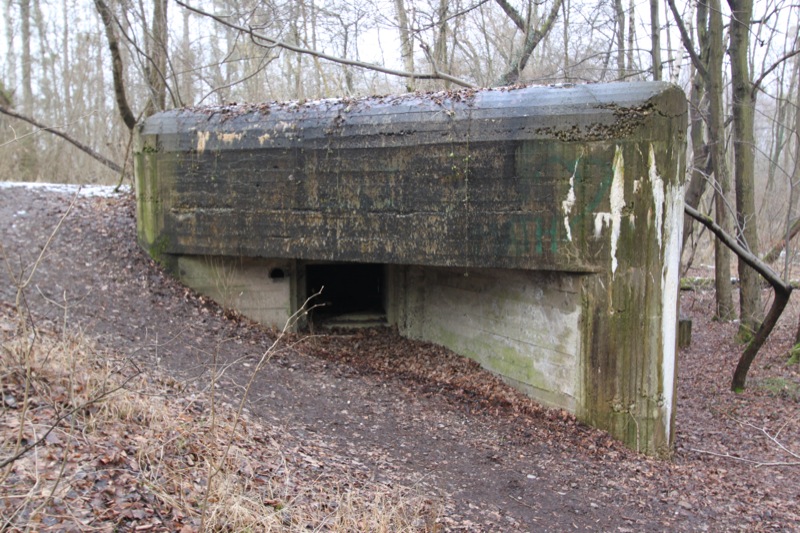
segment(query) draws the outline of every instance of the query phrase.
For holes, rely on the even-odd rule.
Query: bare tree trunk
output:
[[[70,22],[71,18],[68,8],[67,0],[63,0],[62,5],[63,14],[62,25],[63,23],[62,34],[61,67],[62,71],[63,97],[64,106],[67,110],[72,109],[72,73],[70,51]]]
[[[145,106],[144,116],[150,116],[156,112],[164,110],[166,106],[167,47],[168,43],[167,20],[167,0],[153,0],[153,11],[148,50],[149,56],[146,71],[146,75],[149,93],[149,97]]]
[[[181,47],[179,95],[179,105],[190,105],[194,104],[195,99],[193,87],[193,77],[192,70],[194,63],[194,58],[191,46],[191,40],[189,28],[189,21],[190,13],[187,9],[182,12],[183,21]]]
[[[563,73],[563,77],[565,81],[570,81],[569,70],[570,65],[569,52],[569,24],[570,0],[565,0],[562,4],[563,32],[563,46],[564,50],[563,55],[563,65],[562,69]]]
[[[435,63],[435,70],[447,70],[447,57],[449,28],[447,20],[448,14],[448,0],[439,0],[439,5],[437,11],[437,28],[433,55]],[[445,87],[449,89],[450,83],[445,81]]]
[[[97,11],[100,16],[104,26],[109,48],[112,58],[112,71],[114,82],[115,97],[121,117],[127,128],[131,131],[135,127],[136,119],[128,104],[124,81],[124,68],[118,41],[114,27],[113,15],[106,3],[102,0],[94,0],[95,6]]]
[[[20,10],[21,64],[22,102],[23,113],[29,115],[33,114],[35,106],[33,92],[32,72],[33,60],[31,49],[31,0],[19,0]],[[19,161],[20,165],[19,171],[25,181],[38,181],[38,158],[33,141],[33,137],[25,136],[21,140],[18,146],[20,155]]]
[[[634,0],[629,0],[628,15],[627,47],[626,52],[627,59],[626,76],[629,76],[637,70],[635,66],[634,58],[635,26],[635,7]]]
[[[719,0],[709,0],[707,4],[709,17],[708,42],[708,83],[707,92],[709,100],[709,138],[716,181],[715,210],[717,224],[728,234],[732,233],[732,223],[728,200],[730,187],[730,179],[725,150],[725,136],[723,106],[722,101],[723,97],[722,62],[723,57],[722,20]],[[730,250],[717,238],[715,244],[715,267],[716,317],[721,320],[730,320],[735,317],[730,276]]]
[[[795,154],[794,161],[794,167],[791,179],[791,185],[793,189],[800,184],[800,86],[795,86],[794,129],[794,150]],[[800,344],[800,323],[798,323],[798,328],[795,337],[795,345]],[[795,72],[800,68],[800,56],[795,58]],[[786,257],[789,257],[788,239],[787,241]],[[786,274],[788,277],[788,268]]]
[[[22,108],[26,114],[32,114],[34,105],[33,99],[32,82],[32,65],[31,42],[31,15],[30,0],[19,0],[20,10],[21,56]]]
[[[709,145],[705,141],[704,132],[708,115],[708,101],[706,97],[706,78],[693,64],[692,86],[690,97],[690,119],[693,160],[691,176],[685,195],[685,203],[696,210],[705,191],[713,168],[713,159]],[[699,59],[707,74],[709,68],[708,59],[708,7],[707,3],[700,1],[696,9],[696,30],[700,52]],[[693,231],[693,220],[687,213],[684,217],[684,227],[683,242],[684,248]]]
[[[698,54],[673,0],[667,0],[681,35],[682,40],[695,68],[704,79],[709,111],[707,126],[711,158],[715,177],[715,209],[718,225],[724,233],[731,234],[731,216],[727,199],[730,187],[730,180],[725,153],[725,138],[723,106],[722,58],[723,60],[722,17],[720,10],[720,0],[699,0],[697,7],[698,32],[701,38],[702,52]],[[718,238],[714,240],[715,260],[716,318],[723,320],[729,320],[735,317],[732,300],[732,291],[730,279],[730,251]],[[703,30],[707,20],[707,31]],[[689,206],[687,212],[693,207]]]
[[[299,54],[295,54],[295,64],[294,79],[295,83],[294,88],[294,98],[301,100],[305,98],[305,95],[303,79],[303,57]],[[298,46],[302,45],[297,19],[294,20],[293,27],[293,33],[294,41]]]
[[[352,70],[348,65],[343,67],[345,86],[345,94],[350,95],[355,93],[354,79]],[[343,23],[343,56],[348,58],[349,52],[349,27]],[[409,86],[414,86],[413,79],[409,80],[406,85],[407,90],[409,90]]]
[[[406,8],[403,0],[395,0],[395,8],[399,26],[401,50],[401,56],[403,61],[404,69],[409,72],[414,72],[413,37],[410,31]],[[416,91],[416,84],[413,78],[406,79],[406,91],[411,92]]]
[[[709,148],[704,139],[705,119],[704,115],[707,111],[707,101],[705,97],[705,84],[702,76],[695,71],[692,81],[692,88],[690,96],[690,108],[691,140],[693,155],[693,162],[690,180],[685,195],[685,203],[696,209],[702,197],[706,190],[710,175],[713,170],[711,154]],[[683,240],[684,248],[693,232],[693,219],[688,215],[684,215],[684,231]]]
[[[616,21],[616,34],[617,56],[617,79],[622,80],[625,75],[625,18],[624,9],[622,4],[622,0],[614,0],[615,15]]]
[[[733,97],[734,165],[735,171],[736,211],[738,226],[738,236],[740,243],[754,255],[758,255],[758,237],[755,204],[754,171],[754,100],[752,90],[752,81],[748,60],[749,35],[753,4],[752,0],[727,0],[732,12],[730,27],[729,55],[731,62],[731,76]],[[748,340],[758,328],[762,317],[762,305],[759,279],[755,271],[739,258],[740,294],[740,337],[744,340]]]
[[[546,20],[538,28],[533,22],[531,17],[524,18],[505,0],[496,0],[496,1],[516,26],[524,32],[525,40],[519,52],[513,55],[506,71],[501,77],[499,84],[506,85],[516,83],[535,49],[552,28],[562,4],[562,0],[555,0]]]
[[[56,83],[60,76],[57,74],[58,54],[50,43],[51,34],[47,26],[45,16],[42,10],[40,0],[32,0],[32,14],[38,38],[39,49],[38,72],[37,83],[38,91],[41,96],[40,101],[37,105],[37,114],[47,113],[55,122],[63,122],[67,111]]]
[[[330,94],[328,80],[322,68],[320,59],[317,57],[313,57],[314,71],[316,75],[315,86],[316,84],[314,97],[326,96]],[[311,21],[310,26],[311,35],[310,44],[308,41],[308,22],[305,27],[306,41],[305,45],[316,50],[318,46],[317,35],[318,20],[317,19],[318,10],[312,4],[310,17]],[[304,6],[304,19],[308,20],[309,16],[305,13],[306,9]]]
[[[795,148],[794,167],[789,180],[790,193],[786,216],[785,227],[784,248],[785,252],[784,257],[784,277],[788,282],[790,274],[790,264],[791,260],[790,245],[791,240],[800,230],[800,218],[796,219],[794,224],[790,224],[796,212],[795,207],[797,200],[797,188],[800,183],[800,105],[800,88],[795,85],[796,80],[791,80],[788,98],[791,99],[793,92],[795,96],[794,117],[794,126],[793,131],[795,139]],[[795,78],[800,72],[800,56],[795,57],[793,70]],[[784,158],[788,163],[788,151]],[[800,35],[795,39],[800,42]]]
[[[672,32],[670,25],[670,20],[669,16],[665,14],[665,29],[667,57],[668,71],[669,72],[668,77],[671,82],[678,84],[678,78],[681,68],[681,60],[684,55],[678,51],[677,53],[673,48],[671,36]]]
[[[658,81],[662,80],[662,73],[661,50],[660,36],[661,32],[659,16],[659,0],[650,0],[651,30],[651,50],[652,62],[653,80]]]
[[[788,77],[785,76],[787,65],[785,61],[781,67],[781,73],[779,79],[784,80],[789,79],[789,84],[788,91],[784,94],[785,88],[783,83],[778,83],[777,106],[772,121],[773,126],[771,138],[769,160],[769,166],[766,189],[766,193],[759,212],[763,211],[770,199],[769,193],[772,191],[775,182],[774,180],[779,164],[779,160],[784,151],[786,144],[787,125],[785,124],[787,111],[792,107],[791,97],[799,74],[798,67],[799,63],[795,60],[792,74]]]
[[[6,38],[6,77],[5,82],[9,88],[16,86],[17,63],[16,46],[14,33],[11,29],[14,23],[14,12],[13,8],[14,0],[6,0],[4,6],[5,10]]]

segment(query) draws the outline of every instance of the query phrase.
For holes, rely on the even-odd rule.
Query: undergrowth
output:
[[[0,419],[0,485],[0,531],[57,530],[129,531],[150,529],[184,531],[436,531],[439,503],[413,489],[394,487],[371,481],[368,474],[324,467],[325,457],[311,458],[284,444],[280,430],[263,426],[232,406],[211,397],[214,386],[203,391],[150,369],[145,372],[133,360],[102,352],[95,342],[81,334],[22,327],[12,308],[0,308],[2,409]]]

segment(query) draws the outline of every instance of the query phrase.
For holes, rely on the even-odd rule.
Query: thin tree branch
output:
[[[763,257],[763,261],[767,263],[772,263],[777,260],[781,253],[786,247],[788,242],[790,242],[800,231],[800,219],[796,219],[790,226],[783,238],[782,238],[775,243]]]
[[[525,32],[526,21],[515,8],[508,3],[507,0],[495,0],[497,4],[501,7],[506,14],[518,28],[521,31]]]
[[[51,432],[57,427],[60,422],[92,405],[101,401],[105,398],[122,389],[135,377],[139,375],[140,371],[127,378],[121,385],[103,392],[97,396],[90,399],[64,412],[53,420],[44,434],[36,440],[26,445],[18,451],[0,462],[0,469],[16,461],[29,451],[35,448],[45,441]]]
[[[709,217],[702,214],[691,206],[685,205],[684,208],[687,214],[707,227],[729,248],[740,257],[751,267],[766,279],[773,287],[777,287],[788,292],[792,291],[791,285],[783,281],[779,275],[768,265],[761,260],[755,255],[746,249],[733,237],[726,232]]]
[[[689,448],[689,451],[710,455],[717,457],[730,459],[751,464],[752,464],[757,468],[762,467],[791,466],[800,466],[800,462],[762,462],[742,457],[737,456],[727,453],[719,453],[701,449]]]
[[[333,56],[316,50],[300,47],[256,32],[250,27],[244,27],[227,21],[216,15],[191,6],[180,0],[176,0],[177,4],[195,13],[209,18],[227,27],[250,35],[254,42],[259,40],[270,44],[268,46],[258,42],[259,46],[279,47],[296,53],[303,54],[340,64],[362,68],[398,77],[417,79],[441,79],[464,87],[475,88],[475,85],[467,81],[441,72],[433,73],[416,73],[392,69],[375,64]]]
[[[693,64],[697,70],[704,79],[708,79],[709,74],[704,65],[701,59],[695,50],[690,36],[676,7],[675,0],[666,0],[669,6],[678,28],[685,48],[691,59]]]
[[[762,83],[767,75],[768,75],[785,61],[799,54],[800,54],[800,49],[795,49],[785,54],[774,63],[761,74],[753,83],[751,91],[751,98],[755,98],[756,93],[760,88],[761,83]]]
[[[712,231],[720,241],[733,251],[748,265],[755,270],[770,283],[774,292],[774,298],[767,315],[750,341],[743,352],[735,369],[731,383],[731,391],[740,392],[744,390],[748,371],[758,352],[770,334],[786,306],[792,291],[792,286],[780,278],[778,274],[756,256],[739,244],[735,238],[730,235],[709,217],[702,214],[690,206],[685,205],[684,209],[686,213]]]
[[[0,106],[0,113],[10,116],[28,123],[42,130],[62,138],[102,164],[115,172],[120,173],[124,172],[123,168],[117,164],[71,136],[55,128],[44,125],[33,119],[24,115],[15,112],[3,106]]]

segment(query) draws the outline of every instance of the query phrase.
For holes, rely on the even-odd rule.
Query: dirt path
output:
[[[313,338],[292,337],[293,345],[279,350],[252,390],[249,411],[296,437],[331,449],[372,470],[374,478],[411,486],[448,499],[444,523],[449,529],[475,531],[554,531],[775,530],[800,528],[800,467],[763,467],[706,453],[729,454],[756,460],[794,462],[757,428],[774,429],[789,421],[779,440],[798,451],[798,394],[755,389],[737,397],[724,390],[738,350],[727,342],[729,326],[708,323],[709,297],[701,294],[686,297],[683,306],[695,315],[695,345],[681,356],[677,449],[673,462],[655,461],[627,451],[602,433],[583,426],[561,412],[542,410],[470,363],[434,346],[404,339],[387,330]],[[26,296],[31,309],[55,321],[64,321],[63,303],[67,304],[66,323],[100,337],[100,343],[136,357],[145,365],[162,365],[185,379],[207,380],[213,359],[226,367],[222,384],[232,399],[240,392],[254,362],[271,342],[272,334],[221,311],[168,278],[136,247],[132,198],[80,197],[56,235]],[[4,252],[14,270],[31,265],[72,198],[68,194],[20,188],[0,188],[0,234]],[[780,378],[800,385],[796,368],[785,367],[778,342],[754,370],[755,380],[780,364]],[[12,284],[5,267],[0,275],[0,299],[13,302]],[[778,330],[788,339],[791,323]]]

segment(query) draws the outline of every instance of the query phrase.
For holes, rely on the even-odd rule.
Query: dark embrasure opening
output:
[[[334,264],[310,264],[306,266],[306,281],[307,295],[311,296],[321,291],[323,292],[310,303],[315,306],[313,314],[315,320],[355,313],[384,313],[383,282],[383,264],[349,263],[336,263]]]

